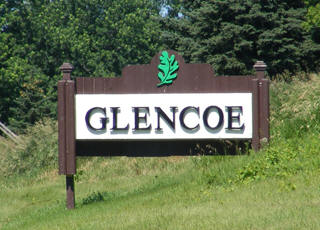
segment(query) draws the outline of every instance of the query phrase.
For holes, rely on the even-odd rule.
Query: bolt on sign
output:
[[[155,156],[188,155],[193,154],[189,151],[198,143],[209,143],[216,139],[229,140],[247,140],[255,150],[259,150],[261,140],[269,140],[269,83],[263,74],[267,66],[260,60],[253,66],[257,74],[250,76],[216,76],[210,64],[187,64],[180,55],[173,51],[162,51],[153,58],[150,64],[128,66],[123,69],[121,77],[113,78],[104,78],[82,77],[71,78],[72,64],[64,63],[60,68],[63,74],[63,79],[58,82],[58,115],[59,137],[59,173],[66,175],[67,195],[67,208],[75,208],[74,183],[73,177],[76,173],[76,158],[83,156]]]

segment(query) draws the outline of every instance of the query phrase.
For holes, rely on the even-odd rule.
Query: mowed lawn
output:
[[[1,204],[0,213],[0,223],[1,229],[320,229],[320,171],[302,172],[296,175],[284,178],[272,178],[246,183],[226,183],[210,186],[205,182],[205,176],[193,162],[195,157],[176,159],[139,159],[139,164],[154,164],[156,160],[160,167],[138,166],[133,166],[138,161],[132,158],[126,159],[121,158],[96,162],[92,165],[87,163],[80,169],[85,171],[76,183],[76,210],[67,210],[65,206],[65,176],[57,176],[57,171],[53,171],[34,179],[30,178],[16,182],[11,182],[1,186],[0,199]],[[247,160],[248,156],[222,157],[211,156],[218,158],[216,163],[221,169],[221,173],[226,173],[224,165],[238,167],[242,162]],[[124,171],[111,173],[107,167],[110,160],[113,168],[126,164]]]

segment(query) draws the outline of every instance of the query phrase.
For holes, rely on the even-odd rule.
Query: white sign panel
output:
[[[198,94],[77,94],[75,99],[76,103],[76,139],[81,140],[140,140],[197,139],[248,139],[252,138],[252,93],[200,93]]]

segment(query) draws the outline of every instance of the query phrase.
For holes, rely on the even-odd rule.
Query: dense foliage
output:
[[[268,66],[267,72],[272,76],[287,70],[291,72],[296,71],[303,71],[314,70],[319,66],[320,46],[314,43],[311,39],[309,34],[303,29],[302,24],[307,11],[303,2],[299,0],[289,1],[278,0],[274,1],[264,1],[248,0],[244,1],[228,0],[202,1],[198,0],[193,1],[183,0],[181,7],[181,14],[162,20],[164,29],[163,38],[168,47],[178,50],[188,61],[195,62],[206,62],[212,64],[215,70],[218,74],[246,74],[250,72],[255,61],[258,60],[264,60]]]
[[[320,67],[319,4],[319,0],[269,1],[247,0],[243,1],[229,0],[202,1],[198,0],[75,0],[70,1],[64,0],[5,0],[0,2],[0,121],[6,123],[17,132],[23,131],[28,124],[32,124],[44,117],[56,118],[57,82],[62,77],[58,67],[64,62],[71,62],[75,66],[74,76],[102,76],[107,77],[121,74],[121,70],[126,64],[148,63],[153,55],[162,47],[178,50],[188,62],[206,62],[212,64],[217,74],[246,74],[252,71],[252,65],[257,60],[264,60],[268,66],[268,73],[273,76],[287,70],[291,72],[315,70]]]
[[[306,6],[308,7],[307,14],[307,19],[305,23],[304,21],[304,26],[309,32],[310,30],[313,40],[316,41],[318,43],[320,43],[320,1],[318,0],[305,0]]]
[[[85,0],[67,1],[63,0],[49,1],[34,0],[26,1],[11,0],[0,3],[0,101],[0,120],[7,123],[16,128],[24,128],[27,123],[32,124],[41,117],[47,116],[54,117],[56,113],[56,88],[57,80],[61,78],[59,67],[63,62],[71,62],[75,68],[74,75],[87,76],[110,76],[119,75],[123,67],[128,64],[142,63],[149,62],[150,59],[159,48],[158,38],[159,34],[158,24],[151,20],[152,16],[158,14],[159,6],[148,0],[123,0],[119,1],[107,0]]]

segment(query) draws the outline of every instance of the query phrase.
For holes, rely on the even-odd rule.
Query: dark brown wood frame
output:
[[[71,74],[73,68],[72,64],[64,63],[60,68],[63,74],[63,79],[58,82],[58,107],[59,151],[59,174],[66,175],[67,205],[68,210],[75,208],[74,183],[73,177],[76,173],[76,157],[81,156],[155,156],[188,155],[193,154],[189,151],[196,144],[201,141],[152,141],[148,140],[134,141],[77,141],[75,138],[75,94],[127,94],[137,93],[141,94],[160,93],[252,93],[253,105],[253,137],[251,141],[252,148],[257,151],[261,148],[261,142],[269,142],[269,81],[265,77],[266,64],[262,61],[255,62],[254,68],[257,74],[250,76],[214,76],[214,72],[210,64],[186,64],[181,56],[173,51],[169,51],[169,55],[174,54],[179,63],[179,68],[178,77],[171,86],[157,87],[158,81],[157,77],[160,52],[153,58],[150,64],[144,65],[127,66],[123,69],[122,77],[112,78],[76,78],[72,81]],[[210,143],[210,140],[200,142]]]

